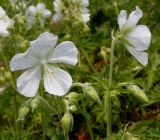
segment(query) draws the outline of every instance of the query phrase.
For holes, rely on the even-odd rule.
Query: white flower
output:
[[[127,14],[125,10],[122,10],[119,15],[118,17],[118,21],[119,27],[121,33],[127,41],[128,42],[125,46],[130,53],[131,54],[143,65],[146,66],[148,62],[148,54],[145,52],[143,51],[147,50],[150,44],[151,39],[151,35],[150,31],[147,26],[143,25],[137,25],[138,21],[139,21],[143,14],[141,10],[137,6],[135,11],[131,12],[127,20]]]
[[[14,71],[18,70],[29,69],[21,75],[17,80],[17,88],[20,93],[25,96],[30,97],[34,97],[37,92],[41,79],[45,80],[44,81],[44,87],[45,89],[48,93],[56,95],[61,96],[68,92],[69,89],[72,84],[72,79],[70,75],[66,72],[61,69],[56,67],[57,63],[64,63],[72,65],[76,65],[78,61],[78,51],[73,42],[67,41],[63,42],[56,47],[54,47],[56,43],[58,38],[57,36],[47,32],[43,32],[36,40],[30,42],[30,46],[32,46],[24,53],[20,53],[14,56],[11,61],[10,64],[11,70]]]
[[[80,9],[82,18],[84,22],[88,22],[90,20],[90,16],[89,11],[87,8],[89,5],[89,0],[81,0],[80,5],[81,3],[81,5]]]
[[[62,8],[63,5],[62,4],[61,0],[55,0],[53,3],[54,7],[55,15],[54,13],[53,20],[54,22],[58,22],[63,19]]]
[[[10,25],[11,24],[11,20],[9,18],[6,14],[6,13],[2,7],[0,7],[0,35],[4,37],[8,36],[9,34],[8,30],[7,29]]]
[[[57,22],[61,21],[64,17],[70,17],[70,13],[71,14],[78,16],[77,18],[79,18],[79,14],[80,15],[82,19],[85,23],[89,21],[90,20],[90,16],[89,11],[87,7],[89,6],[89,0],[71,0],[71,3],[69,3],[70,6],[67,5],[67,6],[60,0],[56,0],[53,2],[54,6],[55,13],[53,17],[53,22]]]
[[[37,18],[39,18],[40,21],[42,25],[44,24],[44,20],[49,17],[51,16],[51,12],[47,9],[46,8],[44,4],[42,3],[38,3],[36,7],[32,5],[33,6],[29,6],[26,12],[27,20],[29,27],[30,27],[36,23]]]

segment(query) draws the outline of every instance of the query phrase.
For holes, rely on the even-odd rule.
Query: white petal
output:
[[[47,65],[49,66],[45,66],[44,84],[45,90],[50,94],[61,96],[62,96],[67,93],[72,84],[72,79],[69,73],[66,72],[61,69],[60,69],[56,67],[52,66]]]
[[[126,10],[121,10],[119,15],[118,16],[117,20],[119,25],[119,26],[120,31],[125,23],[126,23],[127,19],[127,14]]]
[[[50,11],[45,9],[42,14],[43,14],[43,18],[47,18],[51,16],[51,12]]]
[[[40,67],[37,67],[30,69],[23,73],[17,80],[17,88],[20,93],[21,94],[27,97],[32,97],[36,95],[34,94],[36,94],[39,87],[41,76],[40,71]]]
[[[0,35],[4,37],[5,37],[9,36],[9,32],[5,30],[0,30]]]
[[[82,14],[82,18],[84,22],[88,22],[90,19],[90,14]]]
[[[5,19],[2,19],[0,22],[0,35],[4,37],[7,37],[9,35],[9,31],[8,33],[7,29],[9,25],[9,20]]]
[[[0,30],[7,30],[8,24],[8,23],[5,19],[1,19],[3,20],[0,20]]]
[[[81,0],[81,6],[88,7],[89,5],[89,0]]]
[[[27,18],[28,26],[30,26],[30,27],[35,24],[36,20],[35,16],[33,16],[29,15]]]
[[[88,14],[89,12],[88,8],[84,7],[81,7],[80,10],[80,12],[84,14]]]
[[[148,62],[148,54],[145,52],[136,50],[134,47],[130,46],[126,46],[126,47],[130,53],[132,55],[144,66],[146,66]]]
[[[54,11],[59,12],[61,11],[61,6],[62,4],[60,0],[56,0],[53,2],[54,6]]]
[[[58,36],[55,35],[47,32],[42,33],[36,40],[30,42],[31,48],[30,46],[28,54],[39,59],[42,59],[47,57],[48,56],[48,52],[49,54],[52,48],[53,49],[57,41],[58,37]]]
[[[53,51],[53,52],[50,57],[49,60],[50,63],[66,63],[72,65],[76,65],[78,61],[78,51],[76,47],[73,42],[67,41],[66,41],[62,43],[57,46]]]
[[[136,27],[136,25],[140,19],[143,15],[142,10],[138,8],[140,7],[137,6],[135,11],[131,12],[131,14],[130,14],[128,19],[125,25],[125,28],[133,28],[135,25]]]
[[[58,22],[62,20],[63,19],[63,15],[59,12],[58,12],[54,14],[53,18],[53,22]]]
[[[0,16],[5,16],[6,14],[6,13],[2,7],[0,7]]]
[[[10,26],[11,22],[10,18],[6,15],[5,16],[5,12],[0,6],[0,35],[4,37],[6,37],[10,34],[9,33],[7,30],[8,27]]]
[[[18,53],[20,54],[16,54],[12,59],[10,63],[10,67],[12,71],[21,70],[26,69],[32,67],[35,63],[36,62],[31,59],[29,59],[27,55],[25,54],[27,53]]]
[[[29,6],[26,12],[26,15],[29,16],[35,16],[36,14],[36,8],[33,6]]]
[[[130,43],[137,49],[135,50],[145,50],[149,47],[151,39],[151,35],[150,31],[147,26],[143,25],[139,25],[135,27],[133,31],[129,34],[127,38]]]
[[[41,11],[42,9],[42,12],[45,8],[45,4],[41,3],[38,3],[36,7],[38,11],[39,9]]]

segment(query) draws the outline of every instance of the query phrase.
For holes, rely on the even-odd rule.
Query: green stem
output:
[[[39,93],[40,91],[40,95],[43,99],[44,94],[43,85],[43,81],[41,80],[40,84],[40,88]]]
[[[88,129],[91,139],[92,140],[94,140],[94,138],[91,126],[91,122],[88,120],[86,121],[88,121],[87,125]]]
[[[88,130],[91,140],[94,140],[94,134],[93,136],[92,126],[91,122],[86,115],[84,115],[87,122],[86,121],[88,129]],[[85,106],[83,102],[82,104],[84,112],[87,112]]]
[[[14,109],[14,120],[15,118],[14,122],[15,120],[14,124],[15,134],[14,139],[16,140],[20,139],[21,135],[19,132],[19,128],[16,119],[17,121],[18,115],[17,100],[16,95],[18,94],[14,93],[13,95],[14,97],[13,101]],[[4,48],[2,50],[2,57],[4,60],[5,65],[6,69],[10,70],[7,59],[3,50]],[[11,85],[16,92],[17,92],[17,91],[16,87],[14,83],[14,79],[12,77],[11,84]]]
[[[41,79],[40,84],[40,92],[39,90],[40,94],[41,100],[43,100],[44,94],[43,85],[43,81]],[[42,139],[45,140],[45,138],[44,127],[43,129],[43,133],[42,136],[43,134]],[[44,119],[44,115],[42,113],[42,122]],[[42,126],[43,127],[43,123]]]
[[[52,98],[55,104],[55,108],[58,116],[59,122],[59,123],[61,127],[64,132],[64,134],[65,140],[69,140],[69,132],[65,132],[63,129],[62,125],[61,124],[62,114],[60,110],[62,109],[61,104],[60,102],[59,104],[59,100],[61,100],[60,97],[52,96]],[[59,107],[60,107],[60,108],[59,109]]]
[[[112,83],[113,67],[113,63],[114,53],[115,44],[115,40],[114,39],[112,40],[111,49],[110,61],[110,65],[109,76],[109,87],[111,87]]]
[[[111,91],[112,82],[113,68],[113,63],[114,53],[115,43],[116,39],[114,37],[111,44],[111,48],[110,63],[109,78],[109,90],[106,101],[107,103],[107,140],[111,140],[110,136],[111,137],[112,130],[111,117],[111,96],[110,89]]]
[[[17,104],[16,93],[14,96],[14,104],[15,118],[15,130],[16,140],[18,135],[19,135],[17,131],[18,131],[17,122],[18,121],[16,121],[18,117],[17,108]],[[19,140],[19,137],[18,138]]]
[[[70,140],[69,135],[69,133],[67,131],[65,134],[65,138],[66,140]]]

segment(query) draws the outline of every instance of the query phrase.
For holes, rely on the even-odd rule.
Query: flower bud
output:
[[[32,111],[34,111],[38,106],[40,100],[39,99],[37,95],[35,98],[33,98],[30,105],[31,105]]]
[[[66,40],[72,39],[71,38],[70,34],[66,34],[64,37],[65,41]]]
[[[77,111],[77,107],[75,105],[71,105],[69,108],[70,111],[75,112]]]
[[[107,54],[103,46],[100,51],[100,54],[103,58],[106,63],[107,61]]]
[[[21,25],[24,25],[25,23],[25,17],[21,16],[18,16],[17,19],[17,23]]]
[[[143,102],[148,102],[148,98],[144,92],[142,91],[144,90],[142,90],[136,85],[129,84],[127,87],[128,91],[129,89],[133,95],[134,96],[139,100]]]
[[[12,80],[12,76],[11,72],[9,72],[5,71],[4,74],[5,79],[9,81]]]
[[[68,97],[68,99],[72,104],[76,104],[77,103],[79,98],[79,94],[75,92],[71,92],[65,97]]]
[[[26,49],[28,45],[28,41],[26,40],[22,40],[20,44],[20,48],[22,51],[26,50]]]
[[[6,79],[2,76],[0,76],[0,84],[4,84],[5,80]]]
[[[96,91],[95,88],[94,88],[90,85],[88,84],[90,83],[85,83],[84,89],[84,93],[93,100],[99,103],[100,103],[100,99],[99,96]]]
[[[64,132],[68,132],[72,127],[73,123],[73,116],[69,113],[65,113],[61,121],[61,122]]]
[[[24,120],[24,119],[28,114],[30,110],[31,109],[27,106],[22,106],[21,108],[20,106],[19,112],[19,116],[18,120]]]
[[[3,71],[5,70],[4,67],[0,67],[0,71],[4,72]]]
[[[90,29],[86,24],[84,28],[83,27],[83,32],[86,33],[87,33],[91,30]]]

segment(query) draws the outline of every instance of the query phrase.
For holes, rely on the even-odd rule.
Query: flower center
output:
[[[43,65],[47,63],[46,60],[41,60],[41,64]]]
[[[0,20],[6,19],[5,18],[5,16],[4,15],[0,15]]]

